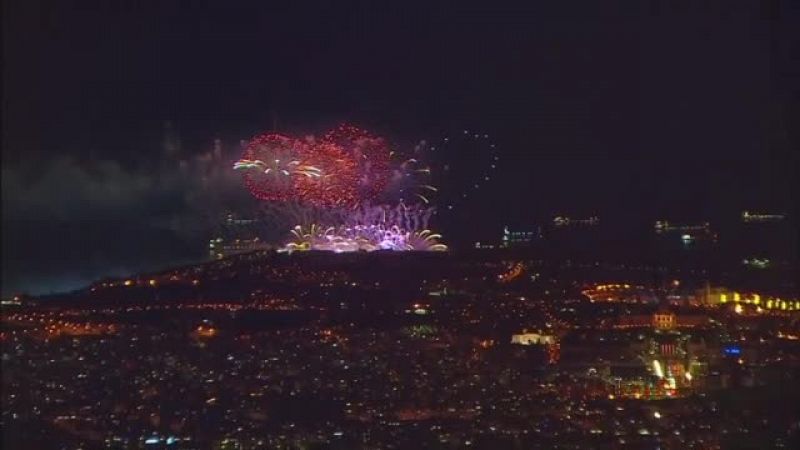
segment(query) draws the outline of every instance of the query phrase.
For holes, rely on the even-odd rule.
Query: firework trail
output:
[[[430,165],[430,185],[442,186],[434,191],[441,210],[446,212],[457,211],[472,202],[476,192],[493,180],[500,160],[495,142],[488,134],[467,130],[463,130],[434,141],[421,141],[416,151],[422,160],[428,161]]]

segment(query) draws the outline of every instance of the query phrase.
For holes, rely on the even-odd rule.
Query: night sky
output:
[[[358,2],[50,1],[27,0],[3,2],[3,293],[72,288],[105,274],[118,274],[194,259],[204,244],[174,228],[153,225],[191,212],[181,184],[165,189],[165,196],[152,195],[152,169],[162,157],[163,126],[168,119],[179,130],[185,155],[205,153],[218,137],[231,152],[241,140],[274,126],[286,132],[317,132],[345,120],[363,126],[405,145],[466,128],[490,134],[501,148],[500,178],[485,189],[468,214],[477,237],[497,232],[505,222],[527,227],[558,214],[589,215],[647,224],[660,217],[689,221],[734,221],[742,209],[790,212],[797,202],[798,130],[798,35],[800,8],[796,2],[688,2],[682,7],[631,2],[616,8],[605,2],[525,2],[523,7],[497,9],[492,2],[420,2]]]

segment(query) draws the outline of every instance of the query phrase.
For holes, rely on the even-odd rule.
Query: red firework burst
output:
[[[293,138],[277,134],[264,134],[255,137],[249,142],[242,157],[233,168],[244,169],[243,174],[245,185],[256,198],[267,201],[284,201],[292,197],[295,181],[294,167],[301,165],[303,158],[300,142]]]
[[[325,141],[318,142],[311,138],[303,140],[276,134],[265,134],[254,137],[248,144],[241,159],[233,167],[242,170],[245,184],[252,194],[260,200],[281,202],[298,201],[319,206],[355,206],[360,199],[358,191],[358,167],[351,155],[338,145]]]
[[[343,149],[331,143],[310,141],[304,143],[303,151],[308,157],[307,161],[319,169],[320,177],[298,177],[295,184],[296,192],[299,198],[313,204],[320,206],[355,206],[360,200],[357,189],[357,167],[355,163]]]
[[[384,191],[391,177],[391,160],[392,152],[383,138],[375,136],[363,129],[347,124],[343,124],[325,134],[323,141],[340,147],[354,162],[357,174],[357,186],[358,194],[362,200],[372,200]]]

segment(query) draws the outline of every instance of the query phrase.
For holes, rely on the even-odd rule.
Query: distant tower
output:
[[[164,131],[162,143],[162,150],[164,158],[168,160],[176,160],[181,151],[181,145],[180,138],[176,129],[171,121],[164,121]]]
[[[222,156],[222,143],[221,139],[217,138],[215,140],[214,138],[213,149],[213,157],[214,161],[218,161],[221,160]]]

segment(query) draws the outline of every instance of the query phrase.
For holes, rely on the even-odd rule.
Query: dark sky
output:
[[[125,202],[147,164],[159,158],[163,122],[173,120],[189,153],[207,151],[214,136],[231,145],[277,123],[281,129],[294,132],[316,131],[341,121],[352,121],[404,143],[464,128],[489,132],[502,147],[502,175],[470,213],[477,227],[492,230],[506,222],[525,224],[560,213],[636,216],[647,222],[656,216],[686,220],[734,220],[741,208],[789,210],[798,198],[793,190],[798,144],[798,35],[800,12],[797,2],[687,2],[682,6],[633,1],[618,8],[607,2],[528,2],[501,10],[489,2],[371,2],[49,1],[3,1],[3,222],[17,225],[3,234],[3,291],[30,286],[33,271],[64,276],[62,265],[76,266],[84,250],[96,255],[96,267],[109,267],[107,259],[129,260],[136,268],[185,253],[166,238],[139,259],[107,243],[116,232],[94,233],[110,220],[133,227],[125,241],[142,241],[135,225],[152,210],[131,208]],[[42,235],[65,235],[47,222],[75,230],[64,243],[74,254],[39,267],[42,256],[60,252],[59,241]],[[82,279],[96,277],[99,269],[87,269]],[[30,211],[39,209],[58,211],[55,216]],[[111,188],[103,177],[115,177]],[[29,230],[42,227],[34,239]]]

